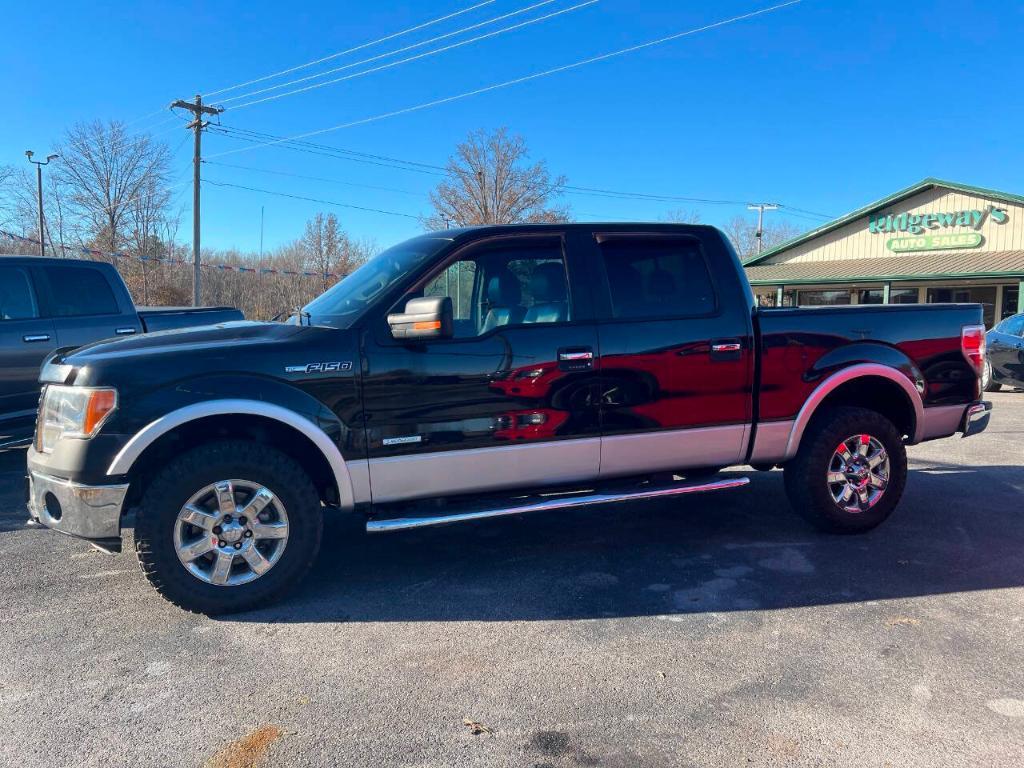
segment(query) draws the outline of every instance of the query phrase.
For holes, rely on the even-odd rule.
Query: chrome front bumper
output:
[[[89,486],[31,471],[29,475],[28,507],[31,517],[41,524],[58,532],[111,545],[120,541],[121,515],[128,484]]]

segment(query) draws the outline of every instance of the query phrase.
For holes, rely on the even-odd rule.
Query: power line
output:
[[[414,196],[423,198],[428,196],[422,193],[382,186],[365,184],[341,180],[300,174],[248,166],[206,160],[204,164],[268,174],[294,178],[370,189]]]
[[[269,79],[304,69],[372,46],[425,28],[491,4],[496,0],[485,0],[474,5],[383,37],[320,58],[306,63],[247,81],[206,93],[205,97],[209,97],[265,81]]]
[[[355,205],[279,192],[271,190],[261,189],[231,183],[214,181],[207,179],[202,182],[221,187],[230,187],[255,192],[339,207],[413,219],[420,220],[420,216],[398,212]]]
[[[450,176],[447,169],[440,165],[404,159],[386,155],[365,153],[313,142],[292,140],[273,134],[221,125],[211,129],[235,139],[252,142],[263,140],[281,140],[280,147],[325,157],[360,162],[439,176]],[[685,202],[712,205],[749,205],[749,200],[711,198],[627,191],[574,185],[562,185],[555,188],[562,193],[616,199],[631,199],[658,202]],[[834,217],[784,205],[785,210],[819,216],[827,220]],[[210,163],[250,170],[261,170],[245,166],[235,166],[215,161],[205,161]],[[311,180],[332,181],[313,177],[305,177]],[[248,135],[236,135],[240,132]]]
[[[811,211],[783,204],[781,207],[792,213],[795,212],[805,214],[816,217],[819,217],[823,219],[830,220],[836,218],[834,215],[824,214],[819,212]]]
[[[557,0],[543,0],[541,2],[450,32],[419,42],[338,67],[309,75],[286,82],[225,99],[221,103],[223,104],[283,88],[335,73],[404,52],[500,21],[513,16],[533,10],[556,1]]]
[[[349,122],[292,136],[287,138],[218,153],[210,156],[216,157],[232,154],[296,139],[302,139],[360,125],[366,124],[452,102],[473,96],[552,75],[623,55],[716,28],[758,16],[800,3],[803,0],[789,0],[786,2],[650,41],[517,78],[455,95]]]
[[[442,53],[547,20],[597,3],[600,0],[587,0],[576,5],[556,11],[472,38],[381,65],[369,69],[289,91],[256,99],[231,107],[232,111],[317,89],[353,79]]]
[[[311,147],[294,145],[289,143],[280,145],[284,148],[317,156],[360,163],[403,170],[436,176],[445,174],[432,170],[380,161],[356,155],[343,154],[343,151],[336,152],[319,150]],[[224,131],[210,128],[216,132],[231,138],[252,143],[258,143],[262,140],[257,138],[225,133]]]

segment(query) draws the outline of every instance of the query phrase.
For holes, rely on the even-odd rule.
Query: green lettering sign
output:
[[[913,235],[921,235],[930,230],[957,227],[970,227],[978,231],[988,220],[995,224],[1005,224],[1008,220],[1008,209],[995,207],[990,205],[984,210],[975,209],[936,213],[912,214],[905,212],[897,214],[885,214],[868,217],[868,231],[873,234],[884,233],[907,233]]]
[[[968,233],[923,235],[891,238],[886,243],[886,247],[890,250],[897,253],[921,251],[973,248],[980,246],[983,241],[982,234],[975,232]]]

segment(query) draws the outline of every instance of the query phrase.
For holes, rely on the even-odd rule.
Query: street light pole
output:
[[[59,154],[52,154],[48,156],[45,161],[37,161],[33,160],[34,152],[28,149],[25,153],[30,163],[36,165],[37,171],[37,190],[38,212],[39,242],[39,256],[45,256],[45,240],[44,217],[43,199],[42,182],[42,166],[47,165],[51,161],[58,158]]]

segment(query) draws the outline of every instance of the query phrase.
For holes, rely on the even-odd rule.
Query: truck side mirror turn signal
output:
[[[422,339],[450,338],[453,334],[453,310],[451,297],[425,297],[410,299],[405,306],[403,313],[389,314],[387,319],[393,338],[409,340]]]

